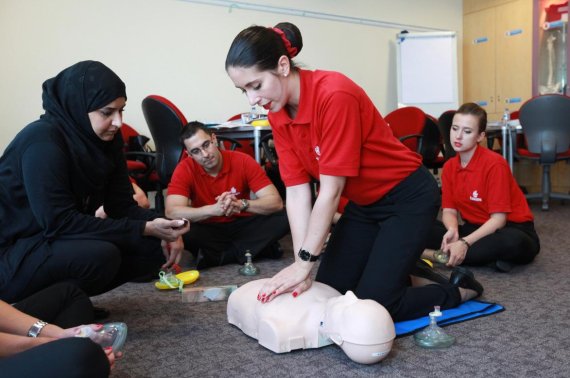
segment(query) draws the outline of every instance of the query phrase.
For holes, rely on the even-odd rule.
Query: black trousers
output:
[[[8,377],[108,377],[110,370],[108,360],[101,347],[89,339],[75,338],[65,338],[48,343],[0,360],[0,376]],[[62,282],[51,286],[36,293],[14,304],[15,308],[27,314],[63,328],[67,328],[83,324],[89,324],[93,322],[93,307],[87,295],[71,282]]]
[[[470,247],[463,262],[463,265],[486,265],[497,260],[502,260],[518,264],[527,264],[533,261],[535,257],[540,251],[540,245],[539,238],[535,230],[533,222],[517,223],[507,222],[506,226],[489,235],[480,239]],[[433,226],[428,239],[427,248],[434,249],[439,249],[444,235],[447,231],[442,222],[436,221]],[[481,226],[466,222],[458,227],[460,237],[467,236],[476,230]]]
[[[289,232],[289,225],[285,210],[268,215],[257,215],[239,218],[234,221],[225,223],[192,223],[190,231],[183,236],[185,247],[195,255],[200,248],[216,266],[236,262],[243,264],[246,260],[244,256],[248,249],[253,257],[263,256],[268,248],[270,248]]]
[[[425,247],[426,239],[437,214],[440,204],[440,196],[436,182],[429,172],[422,166],[378,201],[366,206],[359,206],[352,202],[348,203],[343,214],[333,231],[317,273],[316,280],[332,286],[343,294],[350,289],[359,299],[374,299],[389,311],[394,321],[408,320],[427,315],[437,304],[443,309],[455,307],[460,303],[459,289],[451,285],[429,285],[421,287],[410,287],[410,273]]]
[[[27,275],[30,279],[26,285],[14,285],[2,294],[2,299],[10,303],[19,301],[55,283],[68,281],[74,283],[89,296],[97,295],[108,291],[126,282],[151,274],[158,276],[158,272],[165,259],[160,246],[160,240],[150,237],[142,237],[138,245],[118,245],[107,241],[97,240],[56,240],[51,243],[51,249],[52,253],[40,267],[33,272],[28,271],[25,260],[18,274]]]
[[[0,358],[0,373],[2,377],[15,377],[26,378],[45,377],[90,378],[108,377],[110,372],[110,366],[107,358],[102,348],[88,338],[77,338],[73,337],[53,341],[6,358]]]
[[[29,315],[63,328],[68,328],[84,324],[90,324],[94,322],[93,306],[88,296],[77,286],[70,282],[61,282],[39,291],[32,295],[14,304],[15,308]]]

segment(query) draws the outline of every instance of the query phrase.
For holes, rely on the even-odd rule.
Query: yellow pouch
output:
[[[255,120],[251,122],[251,125],[254,126],[270,126],[269,121],[266,119],[263,119],[259,120]]]
[[[182,272],[170,278],[175,278],[175,280],[170,279],[169,281],[166,276],[162,276],[160,281],[155,282],[155,287],[160,290],[164,290],[179,289],[180,280],[184,286],[185,285],[190,284],[196,281],[199,277],[199,270],[192,270],[188,271]]]

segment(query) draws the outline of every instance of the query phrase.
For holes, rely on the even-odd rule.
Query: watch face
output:
[[[308,261],[313,262],[318,260],[319,256],[312,255],[311,253],[305,250],[302,249],[298,252],[298,256],[304,261]]]
[[[305,261],[309,261],[311,257],[311,255],[308,251],[304,250],[301,249],[298,254],[301,259],[301,260]]]

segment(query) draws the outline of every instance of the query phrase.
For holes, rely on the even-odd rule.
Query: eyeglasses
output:
[[[201,147],[194,148],[188,151],[192,155],[198,155],[203,151],[207,152],[207,151],[213,144],[212,140],[206,140],[201,146]]]

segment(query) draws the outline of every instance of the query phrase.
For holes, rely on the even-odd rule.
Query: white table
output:
[[[487,136],[493,137],[493,134],[498,134],[496,133],[501,132],[502,142],[502,155],[508,162],[511,172],[513,171],[513,163],[516,145],[516,133],[523,133],[519,120],[510,120],[507,125],[503,125],[502,122],[489,122],[487,125],[486,132]]]
[[[253,150],[254,148],[255,160],[259,163],[261,163],[260,140],[262,136],[271,132],[271,126],[254,126],[244,123],[240,120],[233,121],[229,121],[216,124],[207,124],[208,128],[214,129],[216,134],[236,139],[253,139],[254,143]]]

